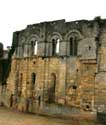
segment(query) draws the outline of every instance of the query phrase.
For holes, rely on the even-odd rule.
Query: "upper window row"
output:
[[[68,46],[69,50],[69,54],[72,56],[76,56],[77,54],[77,48],[78,44],[77,37],[71,37],[69,40],[69,48]],[[54,56],[58,54],[60,49],[60,39],[52,39],[52,55]],[[31,41],[32,55],[37,55],[38,43],[38,41],[34,40],[35,41]]]

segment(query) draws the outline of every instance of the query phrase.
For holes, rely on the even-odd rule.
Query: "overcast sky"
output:
[[[66,19],[66,21],[71,21],[75,20],[86,19],[90,20],[95,18],[95,16],[101,16],[102,18],[106,18],[106,0],[0,0],[0,42],[2,42],[6,49],[6,46],[11,46],[12,40],[12,33],[15,31],[23,29],[29,24],[39,23],[39,22],[56,20],[61,19]]]

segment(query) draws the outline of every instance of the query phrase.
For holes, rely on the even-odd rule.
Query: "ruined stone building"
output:
[[[79,113],[84,111],[89,112],[102,111],[106,111],[106,20],[98,17],[93,20],[82,20],[70,22],[66,22],[65,20],[60,20],[48,22],[44,22],[27,26],[24,30],[14,32],[13,36],[13,40],[12,47],[10,53],[9,69],[7,72],[8,76],[6,77],[5,84],[1,84],[1,101],[5,106],[13,108],[22,111],[30,112],[35,113],[60,114],[64,114],[69,115],[72,113]],[[2,89],[5,91],[2,94]],[[0,77],[2,72],[1,72]]]

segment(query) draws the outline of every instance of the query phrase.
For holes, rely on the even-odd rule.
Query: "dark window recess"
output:
[[[77,45],[78,47],[77,43],[78,45],[77,41],[77,37],[71,37],[70,40],[70,55],[72,56],[76,56],[77,54]]]
[[[79,70],[80,69],[76,69],[77,73]]]
[[[73,38],[70,38],[70,55],[73,55]]]
[[[89,46],[89,50],[91,50],[91,46]]]
[[[22,44],[22,49],[24,55],[24,44]]]
[[[29,84],[29,82],[26,83]]]
[[[101,43],[97,44],[100,46],[101,46]]]
[[[37,41],[35,40],[33,41],[31,41],[31,45],[32,55],[36,54],[34,53],[35,51],[35,47],[37,43]]]
[[[34,46],[35,46],[36,42],[36,39],[35,41],[31,41],[31,45]]]
[[[77,89],[77,86],[75,85],[72,86],[73,89]]]
[[[86,105],[86,108],[89,109],[91,107],[88,105]]]
[[[95,41],[99,41],[99,37],[97,37],[99,36],[95,37]]]
[[[38,97],[39,107],[41,103],[41,96]]]
[[[56,55],[56,44],[57,44],[55,40],[53,38],[52,43],[52,54],[53,56]]]
[[[77,54],[77,38],[75,36],[74,41],[74,56],[78,55]]]
[[[34,64],[37,62],[33,61],[33,65]]]
[[[52,56],[54,56],[58,54],[59,52],[59,47],[60,39],[52,39]]]
[[[44,58],[46,57],[42,57],[42,60],[46,59]]]
[[[36,78],[36,74],[34,73],[33,72],[31,77],[33,78],[31,78],[32,82],[32,84],[35,84]]]
[[[34,44],[32,40],[31,43],[31,45],[32,55],[34,54],[34,50],[33,52],[34,48]]]
[[[55,39],[52,39],[52,42],[55,42]]]

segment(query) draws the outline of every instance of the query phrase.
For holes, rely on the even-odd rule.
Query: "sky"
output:
[[[4,45],[5,50],[7,46],[11,46],[12,42],[13,32],[16,31],[24,29],[27,25],[41,22],[45,21],[49,21],[61,19],[65,19],[67,21],[79,20],[84,19],[91,20],[95,18],[97,16],[101,16],[102,19],[106,18],[106,0],[0,0],[0,43],[1,41]]]

